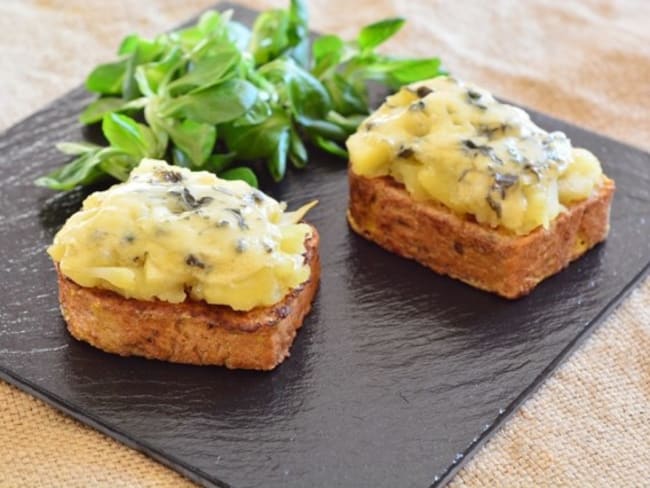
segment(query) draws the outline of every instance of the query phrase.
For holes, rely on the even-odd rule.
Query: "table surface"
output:
[[[309,1],[313,29],[352,38],[360,26],[383,17],[400,15],[409,19],[406,28],[386,48],[392,52],[413,55],[440,55],[454,75],[481,84],[498,95],[640,147],[650,149],[650,33],[647,27],[650,3],[640,0],[549,0],[437,1],[364,0],[350,4],[341,0]],[[650,280],[646,280],[572,357],[542,387],[452,481],[451,486],[628,486],[644,484],[650,464],[650,332]],[[207,0],[174,1],[170,0],[91,0],[10,0],[0,3],[0,91],[2,98],[0,129],[4,129],[79,84],[93,64],[110,59],[121,37],[134,31],[150,36],[173,26],[214,2]],[[192,486],[189,482],[163,466],[69,418],[0,381],[0,422],[3,440],[0,444],[0,486]],[[244,0],[240,3],[258,9],[286,5],[282,0]]]

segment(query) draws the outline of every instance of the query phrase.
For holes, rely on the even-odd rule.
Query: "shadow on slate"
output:
[[[83,132],[75,119],[91,96],[78,88],[7,131],[0,139],[0,210],[0,376],[58,408],[162,462],[204,485],[247,487],[355,486],[362,487],[426,486],[445,483],[459,467],[647,272],[650,258],[650,154],[534,112],[532,117],[546,129],[565,131],[577,146],[588,147],[603,161],[606,172],[617,182],[610,238],[560,274],[542,283],[529,297],[510,302],[437,275],[416,264],[390,254],[353,234],[345,223],[346,170],[342,161],[313,160],[304,172],[292,172],[282,184],[264,188],[294,206],[317,197],[321,203],[309,216],[322,235],[323,276],[320,292],[286,362],[272,373],[232,371],[216,367],[192,367],[105,354],[69,337],[59,312],[54,269],[44,251],[56,230],[79,205],[84,194],[55,195],[32,185],[32,180],[66,160],[54,148],[55,141],[80,139]],[[254,13],[235,7],[236,18],[250,22]]]

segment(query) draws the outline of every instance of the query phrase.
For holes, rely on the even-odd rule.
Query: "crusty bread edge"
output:
[[[306,248],[305,259],[311,270],[309,280],[291,292],[280,302],[270,307],[259,307],[246,312],[236,311],[228,307],[187,300],[179,304],[157,301],[145,301],[125,298],[111,291],[82,287],[66,277],[57,268],[60,307],[70,333],[77,339],[88,343],[104,351],[125,356],[133,355],[173,362],[200,365],[220,365],[233,369],[272,370],[289,355],[289,349],[310,308],[318,287],[320,277],[319,234],[312,226],[312,233],[305,243]]]
[[[603,182],[592,197],[573,204],[556,218],[548,230],[540,227],[523,237],[482,225],[470,218],[458,216],[442,204],[415,201],[402,184],[388,176],[369,178],[357,174],[349,169],[349,195],[348,221],[353,230],[384,248],[401,256],[413,259],[439,273],[458,279],[475,287],[513,299],[527,294],[542,280],[558,272],[608,236],[611,203],[615,188],[613,180],[603,176]]]

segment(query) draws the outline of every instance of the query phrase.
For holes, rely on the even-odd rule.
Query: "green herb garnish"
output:
[[[392,90],[411,82],[443,74],[438,58],[402,59],[377,53],[376,48],[396,33],[404,24],[403,18],[387,19],[364,27],[355,40],[345,41],[334,35],[320,36],[309,46],[306,6],[302,0],[291,0],[289,8],[270,10],[259,14],[251,29],[231,19],[231,12],[207,11],[194,26],[158,36],[151,40],[133,34],[125,38],[119,48],[117,61],[97,66],[86,78],[86,88],[100,96],[79,115],[83,124],[101,123],[102,131],[109,145],[104,147],[86,143],[60,143],[59,149],[76,158],[64,166],[37,180],[36,184],[58,190],[69,190],[77,186],[89,184],[107,175],[123,181],[143,157],[164,158],[177,165],[195,170],[209,170],[226,179],[242,179],[257,187],[257,178],[251,167],[266,166],[274,180],[281,181],[289,164],[302,169],[309,160],[309,148],[315,147],[342,158],[347,158],[343,143],[369,113],[368,81],[374,81]]]

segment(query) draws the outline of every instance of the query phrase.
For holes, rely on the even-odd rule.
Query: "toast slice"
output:
[[[548,229],[538,227],[527,235],[519,236],[499,228],[495,229],[479,224],[470,216],[459,216],[440,203],[415,201],[402,184],[388,176],[369,178],[356,174],[350,169],[349,176],[350,197],[347,221],[356,232],[392,252],[404,257],[413,259],[437,272],[460,280],[473,286],[512,299],[528,294],[540,281],[558,272],[608,236],[611,200],[615,189],[614,182],[605,176],[602,184],[591,198],[573,204],[556,218]]]
[[[82,287],[64,276],[57,268],[61,311],[71,335],[104,351],[125,356],[133,355],[179,363],[202,365],[222,365],[232,369],[272,370],[289,355],[289,349],[311,306],[318,287],[320,272],[320,262],[318,249],[319,237],[316,229],[312,227],[312,235],[305,242],[305,260],[311,271],[308,281],[292,291],[280,302],[270,307],[260,307],[244,312],[225,306],[190,300],[177,304],[160,301],[145,301],[125,298],[113,291]]]

